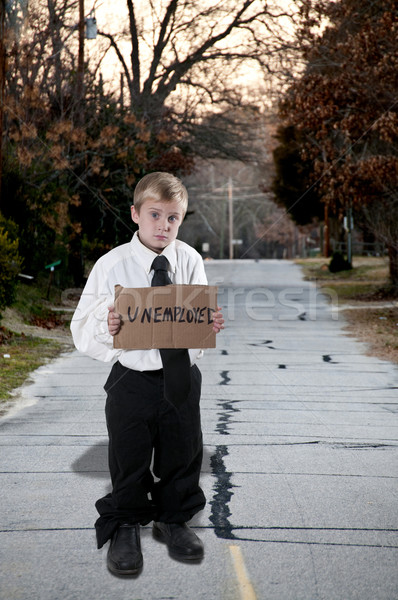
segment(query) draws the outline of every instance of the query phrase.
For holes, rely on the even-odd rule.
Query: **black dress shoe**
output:
[[[167,544],[170,556],[178,560],[199,560],[203,558],[204,552],[203,543],[193,531],[188,527],[186,523],[180,523],[171,524],[160,522],[153,522],[153,536],[158,540]]]
[[[110,571],[117,575],[135,575],[140,571],[143,565],[143,559],[141,550],[139,525],[121,524],[112,537],[108,551],[107,560],[107,565]]]

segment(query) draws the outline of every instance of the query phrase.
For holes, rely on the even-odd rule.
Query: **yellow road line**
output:
[[[240,547],[236,545],[230,545],[229,548],[233,562],[239,585],[241,600],[257,600],[257,598],[253,587],[249,579]]]

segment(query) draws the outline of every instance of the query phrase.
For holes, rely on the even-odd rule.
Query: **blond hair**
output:
[[[134,191],[134,206],[138,214],[145,200],[150,199],[156,202],[179,202],[183,211],[183,217],[186,213],[188,204],[188,192],[180,179],[169,173],[165,172],[154,172],[144,176],[138,183]]]

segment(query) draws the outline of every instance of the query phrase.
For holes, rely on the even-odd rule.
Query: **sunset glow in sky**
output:
[[[131,49],[129,30],[129,20],[126,0],[115,0],[111,2],[103,0],[91,4],[85,0],[85,15],[89,14],[94,7],[98,30],[114,35],[120,49],[129,67],[131,63],[130,55]],[[244,66],[234,67],[233,74],[233,81],[241,90],[245,90],[248,95],[264,97],[271,84],[269,80],[265,83],[264,72],[256,63],[247,61]],[[156,40],[153,29],[150,3],[145,0],[134,2],[138,27],[144,31],[145,42],[140,39],[140,53],[141,67],[144,66],[141,84],[145,79],[145,60],[148,68],[151,57],[151,50]],[[105,82],[111,87],[120,90],[120,75],[123,70],[114,50],[110,49],[103,58],[102,71]],[[86,40],[85,48],[86,56],[98,61],[98,56],[102,56],[110,42],[100,35],[94,40]],[[281,0],[274,3],[274,13],[289,9],[293,2]],[[152,4],[159,6],[158,19],[163,17],[168,2],[159,0]],[[283,27],[288,35],[291,23],[288,19],[284,19]],[[235,45],[239,44],[238,31],[233,38],[229,38],[229,44],[232,39]],[[186,50],[181,46],[178,51],[180,57]],[[228,77],[227,69],[222,73],[222,77]],[[206,0],[202,0],[200,6],[202,10]],[[208,0],[209,5],[214,5],[214,0]],[[126,40],[121,39],[126,33]],[[189,14],[185,19],[189,21]]]

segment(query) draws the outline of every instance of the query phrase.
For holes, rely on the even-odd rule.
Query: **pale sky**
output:
[[[91,2],[85,0],[85,15],[89,13],[94,6],[98,29],[104,32],[118,35],[128,27],[128,12],[126,0],[95,0]],[[247,94],[260,97],[269,92],[271,81],[265,82],[263,73],[257,65],[251,63],[244,70],[234,72],[234,79],[240,87],[247,90]],[[120,75],[122,67],[113,49],[110,49],[103,61],[103,77],[113,87],[120,89]],[[85,47],[86,57],[95,56],[101,47],[104,48],[109,42],[100,36],[95,40],[86,40]],[[144,18],[150,18],[150,8],[147,0],[140,0],[135,2],[137,21],[143,23]],[[130,66],[130,58],[131,46],[128,41],[118,43],[128,65]],[[288,0],[278,0],[277,4],[286,8],[295,4]],[[145,59],[145,46],[140,44],[141,60]],[[285,19],[284,27],[288,31],[292,24]],[[163,8],[169,3],[164,0],[157,0]],[[202,9],[206,0],[200,0]],[[142,73],[143,80],[146,73]]]

